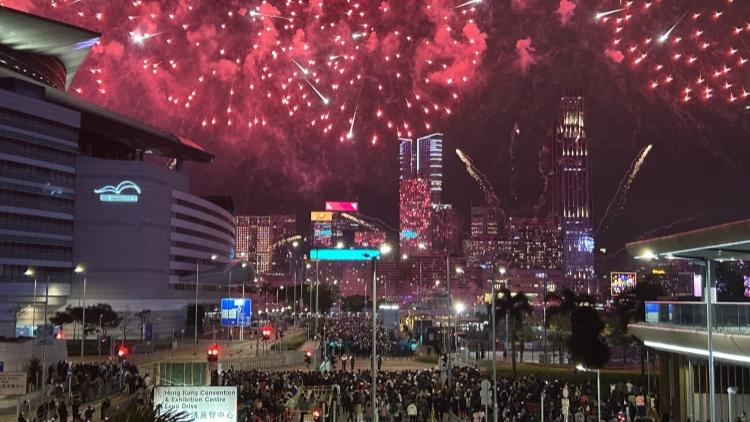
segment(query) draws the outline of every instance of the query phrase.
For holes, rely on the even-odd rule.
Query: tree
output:
[[[541,318],[533,314],[532,314],[527,317],[522,319],[522,321],[518,329],[515,334],[516,341],[518,341],[520,350],[520,361],[523,362],[523,353],[525,350],[525,343],[532,342],[538,338],[537,329],[542,323]]]
[[[18,305],[18,304],[14,304],[5,311],[12,319],[13,321],[13,337],[15,337],[16,329],[19,319],[27,312],[27,308]]]
[[[533,312],[533,308],[529,302],[527,297],[524,293],[520,291],[514,294],[507,288],[503,287],[495,291],[497,295],[495,303],[496,322],[503,318],[507,318],[509,329],[509,339],[511,347],[512,366],[514,379],[516,376],[515,335],[516,330],[520,327],[524,315],[528,315]]]
[[[594,303],[594,299],[588,294],[584,293],[576,295],[572,290],[565,288],[560,295],[554,294],[547,295],[547,303],[554,303],[553,305],[547,308],[547,323],[549,328],[549,322],[551,318],[559,315],[564,317],[570,319],[574,310],[582,306],[590,306]]]
[[[85,324],[83,336],[85,337],[94,332],[101,332],[106,333],[107,330],[116,328],[121,324],[121,319],[108,303],[99,303],[94,305],[86,307]],[[49,320],[56,325],[71,324],[69,323],[81,324],[83,319],[83,311],[81,307],[67,305],[65,310],[56,312]]]
[[[567,343],[570,336],[568,333],[560,332],[553,332],[548,335],[549,342],[553,350],[553,355],[555,350],[559,351],[560,361],[562,364],[563,354],[563,348]]]
[[[342,310],[353,312],[360,312],[364,309],[365,303],[365,297],[362,295],[354,295],[343,298],[342,303]]]
[[[27,367],[27,385],[34,385],[37,389],[43,381],[43,370],[42,365],[38,357],[32,356]]]
[[[609,361],[611,354],[609,347],[600,336],[606,326],[598,312],[592,307],[577,307],[571,314],[571,334],[567,342],[567,346],[571,353],[574,363],[593,368],[601,368]]]
[[[144,309],[134,314],[138,320],[139,324],[138,325],[140,333],[140,341],[143,342],[143,339],[145,328],[150,322],[151,311],[148,309]],[[123,326],[128,326],[125,322]],[[126,305],[126,310],[130,310],[127,307]]]
[[[651,275],[645,275],[642,279],[635,287],[623,291],[618,298],[618,303],[622,301],[623,310],[630,308],[634,310],[634,317],[635,321],[640,322],[645,321],[645,302],[650,301],[656,301],[661,296],[665,296],[665,292],[663,287],[660,282]]]

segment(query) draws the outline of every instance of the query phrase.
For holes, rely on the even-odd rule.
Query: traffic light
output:
[[[217,362],[219,358],[220,352],[217,346],[212,346],[207,352],[207,361],[210,362]]]
[[[262,330],[262,335],[264,340],[268,340],[271,338],[273,331],[271,327],[264,327]]]
[[[61,340],[64,339],[64,333],[61,326],[59,330],[55,336],[55,337],[57,340]]]
[[[126,360],[127,353],[127,349],[123,347],[122,347],[118,350],[118,354],[119,360],[121,363]]]
[[[312,351],[307,351],[305,357],[305,362],[308,366],[311,362]]]
[[[319,408],[315,408],[312,413],[315,421],[319,421],[320,419],[321,414],[321,410]]]

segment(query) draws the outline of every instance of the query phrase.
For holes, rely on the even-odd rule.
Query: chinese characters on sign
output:
[[[196,422],[208,421],[231,422],[237,422],[237,387],[208,387],[186,386],[158,386],[154,393],[154,405],[161,405],[161,410],[166,411],[185,412],[189,418]]]
[[[27,380],[27,374],[24,372],[0,372],[0,395],[21,395],[26,394]]]

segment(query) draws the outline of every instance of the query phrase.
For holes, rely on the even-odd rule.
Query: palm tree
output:
[[[552,294],[547,296],[547,302],[552,302],[557,304],[547,308],[548,321],[551,316],[559,315],[564,316],[569,319],[574,309],[581,306],[590,306],[595,303],[594,299],[587,293],[575,294],[572,290],[565,288],[560,295]]]
[[[529,302],[527,297],[524,293],[520,291],[514,294],[504,286],[497,290],[497,296],[495,303],[496,320],[500,320],[504,316],[508,322],[509,330],[509,338],[511,345],[511,350],[513,377],[516,378],[515,334],[516,331],[521,325],[524,315],[530,315],[533,311],[533,307]]]

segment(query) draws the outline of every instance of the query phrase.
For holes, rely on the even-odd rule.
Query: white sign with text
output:
[[[238,391],[236,386],[157,386],[154,393],[154,406],[161,405],[161,413],[170,412],[179,413],[184,412],[187,418],[195,422],[207,421],[230,422],[237,422]]]

